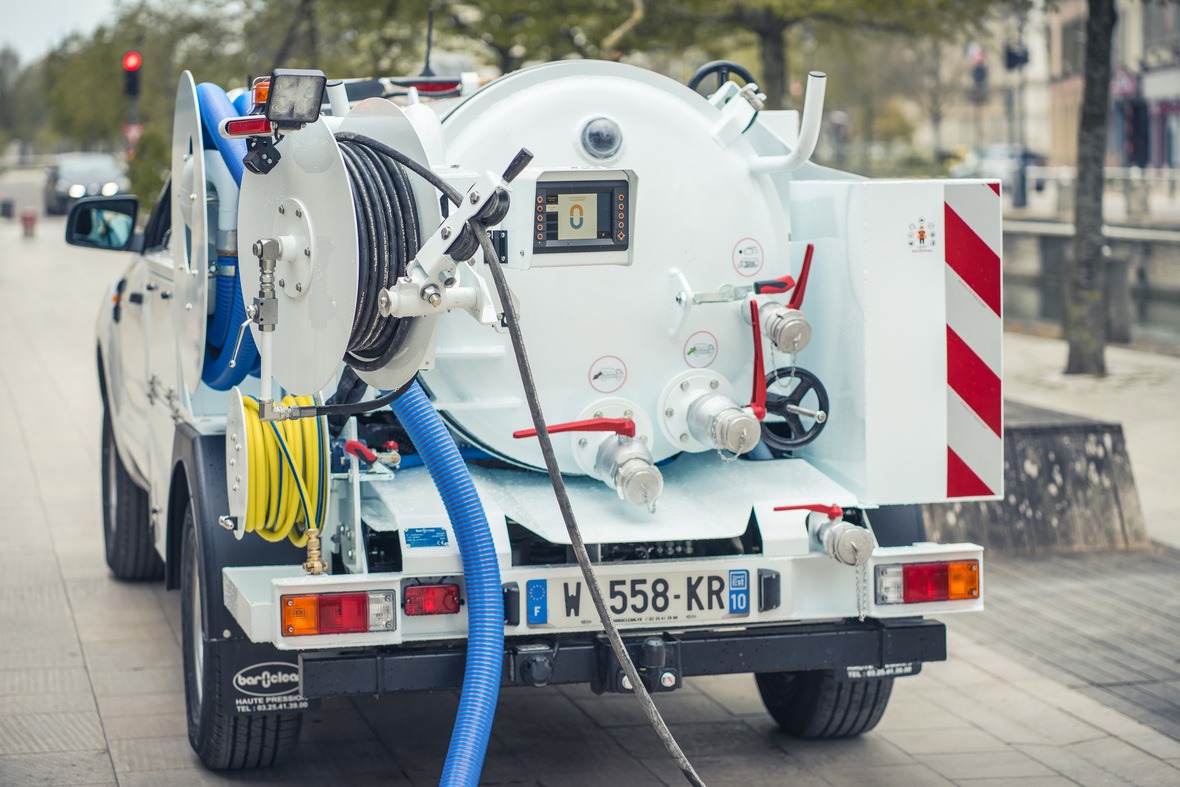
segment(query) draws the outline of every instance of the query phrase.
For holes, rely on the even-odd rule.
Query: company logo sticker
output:
[[[256,697],[274,697],[292,694],[298,692],[299,672],[296,664],[278,662],[267,662],[247,666],[234,675],[233,685],[239,692]]]

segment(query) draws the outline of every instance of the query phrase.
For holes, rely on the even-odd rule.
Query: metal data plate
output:
[[[297,395],[315,394],[330,382],[346,352],[356,306],[358,276],[356,219],[349,179],[342,158],[331,132],[322,119],[286,136],[276,146],[282,158],[271,172],[263,176],[246,171],[242,182],[239,213],[239,245],[243,251],[240,262],[243,297],[249,304],[258,292],[260,273],[257,260],[249,251],[257,239],[287,236],[285,260],[279,262],[277,278],[284,278],[283,269],[298,270],[298,276],[308,284],[299,291],[283,285],[277,286],[278,320],[273,343],[273,376],[280,386]],[[257,325],[250,325],[256,344],[261,344]],[[303,214],[296,218],[295,207]]]
[[[208,286],[207,190],[205,176],[202,130],[194,80],[190,72],[185,70],[180,77],[176,98],[171,158],[172,184],[171,220],[174,275],[172,307],[181,374],[190,392],[195,392],[200,384],[205,352]]]
[[[368,136],[401,152],[419,162],[429,165],[427,155],[416,130],[401,108],[384,99],[374,98],[360,102],[342,119],[338,130]],[[417,318],[408,330],[402,347],[388,365],[374,372],[357,372],[362,380],[378,389],[389,390],[400,386],[418,372],[430,347],[437,317]],[[419,219],[420,242],[424,242],[435,232],[442,220],[437,193],[434,188],[418,175],[410,172],[409,179],[416,200]]]

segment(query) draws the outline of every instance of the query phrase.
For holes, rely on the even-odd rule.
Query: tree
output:
[[[1064,329],[1069,349],[1065,374],[1105,374],[1105,302],[1104,295],[1105,273],[1103,225],[1104,162],[1107,137],[1109,96],[1112,71],[1112,36],[1117,17],[1114,0],[1087,0],[1088,10],[1085,51],[1083,96],[1078,133],[1078,150],[1073,258],[1067,278]]]
[[[759,86],[767,96],[767,108],[782,108],[788,91],[787,32],[806,22],[818,22],[863,30],[898,33],[920,38],[951,35],[981,24],[993,7],[1005,4],[1010,0],[961,0],[951,3],[939,0],[751,0],[676,0],[661,5],[661,18],[694,22],[703,36],[716,35],[718,27],[744,29],[756,37],[760,61],[756,76],[760,79]]]

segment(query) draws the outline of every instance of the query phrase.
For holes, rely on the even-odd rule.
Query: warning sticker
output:
[[[939,242],[937,228],[934,222],[928,221],[923,217],[918,217],[917,221],[909,223],[906,237],[908,246],[913,253],[927,253],[932,252]]]
[[[732,257],[732,263],[735,270],[741,275],[747,277],[752,277],[756,275],[762,270],[764,262],[764,253],[761,244],[754,238],[746,237],[738,241],[733,250]]]
[[[704,368],[710,366],[717,357],[718,346],[716,337],[708,331],[697,331],[689,336],[683,348],[684,358],[688,365],[695,368]]]
[[[627,371],[625,363],[618,356],[609,355],[598,358],[592,365],[588,373],[590,385],[596,390],[602,393],[612,393],[620,389],[626,381]]]

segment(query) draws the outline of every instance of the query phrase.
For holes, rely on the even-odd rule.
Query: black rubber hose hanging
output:
[[[636,696],[658,736],[690,783],[702,787],[704,783],[678,745],[646,688],[606,607],[564,484],[548,432],[506,279],[485,227],[476,219],[466,224],[474,233],[483,252],[504,310],[503,319],[508,328],[526,399],[561,515],[569,533],[574,554],[588,585],[591,597],[613,651],[631,682]],[[463,195],[430,169],[402,153],[373,139],[356,134],[343,132],[336,135],[337,141],[358,142],[393,159],[422,177],[444,194],[455,205],[461,204]],[[513,164],[522,170],[531,158],[519,154]],[[400,390],[389,394],[393,399],[400,394]],[[504,175],[511,181],[515,173]]]

